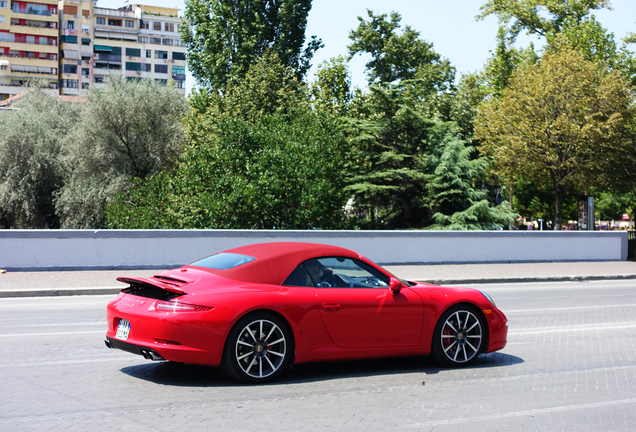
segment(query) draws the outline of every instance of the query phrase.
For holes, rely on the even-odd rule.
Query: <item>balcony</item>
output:
[[[95,31],[116,32],[122,33],[137,34],[137,29],[133,27],[129,27],[110,25],[96,25],[98,24],[94,25]]]
[[[108,54],[96,53],[95,56],[95,60],[101,62],[117,63],[121,64],[122,58],[122,56],[118,55]]]
[[[130,18],[135,19],[135,12],[116,10],[112,9],[102,8],[95,7],[93,10],[93,14],[96,15],[108,16],[119,17]]]
[[[56,22],[31,22],[23,24],[22,24],[17,20],[12,20],[11,22],[11,26],[31,27],[33,28],[54,29],[58,30],[58,23]],[[24,31],[20,32],[24,33]]]
[[[55,12],[51,13],[50,11],[46,10],[42,10],[34,8],[23,8],[13,7],[12,10],[13,14],[13,18],[24,18],[32,20],[36,20],[40,18],[44,20],[53,20],[57,21],[58,17]],[[18,14],[24,14],[24,17],[19,16]]]
[[[12,65],[11,66],[11,72],[13,73],[17,72],[22,73],[29,73],[38,74],[53,75],[57,76],[57,68],[42,67],[36,66]]]
[[[29,62],[40,61],[52,61],[57,63],[57,54],[50,54],[45,57],[39,57],[24,55],[26,56],[21,56],[15,53],[3,54],[5,53],[0,53],[0,57],[8,57],[14,59],[19,59],[18,62],[20,63],[24,60]]]

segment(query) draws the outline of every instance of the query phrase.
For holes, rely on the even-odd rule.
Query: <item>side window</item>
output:
[[[389,285],[389,277],[365,263],[361,261],[349,258],[339,257],[329,257],[309,260],[305,263],[306,267],[316,286],[320,288],[327,288],[331,287],[344,288],[387,288]]]
[[[304,263],[301,263],[287,278],[282,285],[286,286],[309,287],[313,287],[315,286],[308,272]]]

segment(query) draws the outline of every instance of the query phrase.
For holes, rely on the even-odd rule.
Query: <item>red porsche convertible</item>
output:
[[[340,247],[318,244],[289,242],[256,244],[236,248],[207,257],[180,268],[163,272],[150,278],[119,277],[119,281],[129,284],[107,307],[108,328],[106,346],[141,355],[148,359],[219,366],[230,376],[246,382],[257,383],[272,380],[296,363],[332,360],[431,354],[443,366],[461,366],[470,364],[481,354],[500,350],[507,344],[507,319],[487,294],[475,289],[445,287],[401,280],[357,253]]]

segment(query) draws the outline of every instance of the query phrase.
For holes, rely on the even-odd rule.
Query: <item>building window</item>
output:
[[[8,8],[8,1],[6,1],[2,0],[1,2],[0,0],[0,8]]]
[[[151,56],[152,50],[148,49],[146,50],[145,51],[146,55],[144,56],[147,58],[151,58]]]
[[[185,43],[179,39],[174,41],[174,46],[183,46],[181,47],[185,46]]]
[[[88,89],[89,87],[89,83],[87,82],[82,82],[82,89]]]
[[[82,45],[87,46],[89,46],[91,42],[92,41],[88,38],[82,38]]]
[[[86,17],[90,17],[90,10],[82,10],[82,16]]]
[[[185,60],[185,53],[183,52],[172,52],[172,59],[175,60]]]
[[[88,77],[90,73],[90,69],[86,68],[82,68],[82,76]]]
[[[141,69],[139,69],[143,72],[150,72],[151,70],[151,64],[149,63],[142,63],[141,65]]]
[[[175,80],[175,87],[181,89],[185,89],[185,81],[177,80]]]
[[[130,20],[126,20],[125,22],[125,26],[128,28],[134,28],[134,21]]]
[[[141,57],[141,49],[130,48],[126,48],[126,56],[139,57]]]
[[[76,74],[77,72],[77,65],[70,65],[67,64],[63,65],[63,73],[68,74]]]
[[[78,88],[78,82],[77,80],[63,79],[62,82],[62,88]]]
[[[73,15],[77,15],[77,6],[73,6],[65,5],[63,8],[63,14]]]
[[[67,21],[67,29],[70,30],[74,30],[75,28],[75,22],[71,20]]]
[[[94,77],[94,82],[97,83],[102,83],[104,82],[104,78],[102,77]]]
[[[82,32],[85,32],[86,34],[90,34],[90,26],[88,25],[82,25]]]
[[[164,27],[164,31],[169,32],[174,32],[174,24],[172,23],[165,23]]]
[[[167,45],[172,46],[173,44],[173,40],[171,39],[162,39],[162,43],[163,45]]]
[[[140,71],[141,69],[141,65],[140,63],[132,62],[126,62],[126,70],[129,71]]]
[[[140,37],[142,36],[138,37],[138,42],[141,43],[148,43],[148,37]]]
[[[0,23],[4,23],[5,22],[5,18],[4,15],[0,15]]]
[[[61,42],[64,43],[70,43],[75,44],[79,41],[77,41],[77,36],[70,36],[65,35],[61,36]],[[28,36],[27,37],[28,39]]]
[[[0,65],[0,70],[7,70],[7,65]]]
[[[185,74],[185,66],[172,66],[172,74]]]
[[[155,73],[162,73],[166,74],[168,71],[168,66],[166,65],[160,64],[156,64],[155,67]]]
[[[158,84],[163,85],[167,85],[167,79],[155,79],[155,82]]]
[[[155,59],[168,59],[168,53],[167,51],[155,50]]]
[[[153,29],[159,31],[161,31],[161,22],[153,22]]]
[[[150,38],[150,43],[155,44],[161,45],[161,38]]]
[[[140,29],[148,29],[150,28],[150,24],[149,21],[145,20],[140,20]]]
[[[97,17],[96,20],[96,24],[101,25],[105,25],[105,18],[101,17]]]

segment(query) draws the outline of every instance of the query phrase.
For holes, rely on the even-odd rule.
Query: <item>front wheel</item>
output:
[[[432,346],[432,354],[436,361],[445,366],[455,367],[468,365],[475,361],[485,345],[487,328],[481,315],[471,307],[466,305],[459,305],[448,310],[442,315],[436,326]]]
[[[289,331],[286,324],[279,318],[272,314],[264,312],[259,312],[247,316],[238,321],[229,333],[224,352],[222,366],[223,370],[231,377],[249,383],[259,383],[271,381],[277,377],[286,369],[291,357],[292,343]]]

